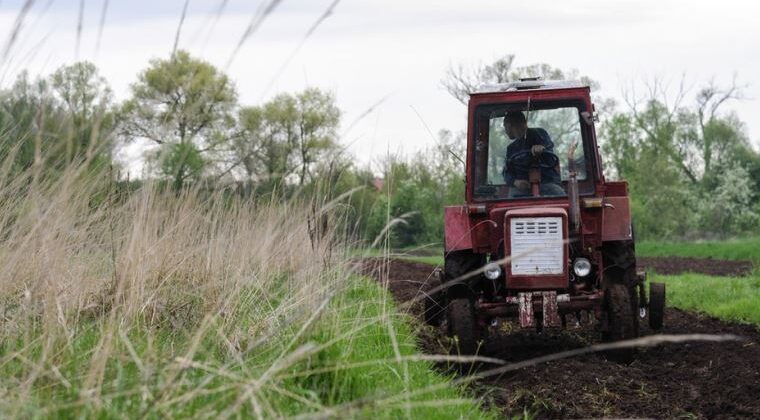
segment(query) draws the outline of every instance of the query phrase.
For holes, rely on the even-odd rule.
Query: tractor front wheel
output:
[[[473,301],[467,297],[456,297],[458,298],[449,299],[447,307],[447,317],[449,336],[455,339],[456,346],[452,350],[454,354],[469,355],[473,355],[477,352],[478,346],[478,341],[481,335],[475,312]]]
[[[607,321],[607,330],[603,337],[604,340],[613,342],[622,340],[631,339],[638,337],[637,297],[633,290],[625,285],[617,283],[618,284],[612,284],[605,290],[605,309]],[[616,360],[626,363],[632,361],[635,352],[635,348],[626,348],[609,351],[607,354],[610,358]]]

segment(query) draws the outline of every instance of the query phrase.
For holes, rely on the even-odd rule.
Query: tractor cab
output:
[[[570,173],[574,172],[584,194],[594,194],[594,180],[601,178],[594,171],[599,165],[593,143],[592,106],[583,99],[588,97],[588,92],[579,86],[575,89],[566,89],[552,95],[525,94],[511,97],[509,102],[488,102],[491,97],[487,93],[474,94],[471,104],[473,141],[468,146],[469,180],[468,185],[472,186],[467,202],[482,202],[544,197],[566,197]],[[507,115],[523,117],[526,128],[521,138],[509,138],[519,134],[508,120]],[[533,146],[541,146],[545,149],[536,154],[531,150]],[[572,158],[567,153],[574,147]],[[566,87],[575,85],[566,82]]]
[[[639,317],[649,317],[650,326],[661,328],[664,303],[664,285],[653,285],[650,300],[644,294],[645,275],[636,271],[635,249],[627,187],[625,182],[605,180],[595,132],[596,117],[588,86],[578,81],[549,81],[533,78],[510,83],[484,86],[471,94],[468,109],[468,122],[465,203],[445,208],[445,266],[440,272],[443,292],[431,297],[427,311],[430,322],[446,321],[450,335],[457,337],[460,353],[474,353],[491,325],[504,318],[516,318],[521,327],[541,330],[579,323],[582,311],[598,322],[603,338],[613,340],[637,337]]]

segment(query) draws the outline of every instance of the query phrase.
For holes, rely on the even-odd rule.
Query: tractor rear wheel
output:
[[[651,329],[657,331],[661,330],[663,328],[666,293],[665,284],[663,283],[650,283],[649,310],[649,324]]]
[[[449,336],[455,339],[456,347],[452,349],[452,353],[464,355],[473,355],[477,352],[478,344],[481,335],[475,312],[473,301],[467,297],[456,297],[458,298],[449,299],[447,307],[447,316]]]
[[[637,296],[633,289],[623,284],[617,283],[609,286],[605,291],[605,310],[607,321],[607,330],[603,335],[603,340],[611,342],[632,339],[638,337]],[[634,348],[610,350],[607,354],[611,359],[626,363],[631,362],[635,353]]]

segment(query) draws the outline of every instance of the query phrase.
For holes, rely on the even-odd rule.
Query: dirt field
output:
[[[486,395],[487,403],[501,409],[506,416],[517,415],[526,407],[542,418],[577,417],[726,418],[760,418],[760,331],[753,326],[728,323],[675,309],[667,309],[665,333],[732,333],[748,338],[745,342],[669,345],[641,350],[632,364],[628,366],[609,361],[600,355],[590,355],[544,364],[482,381],[474,385],[477,395]],[[539,335],[525,332],[505,333],[503,324],[499,330],[492,329],[491,336],[484,346],[482,354],[510,361],[519,361],[550,353],[584,346],[594,341],[596,336],[592,325]],[[399,302],[408,301],[432,283],[431,265],[395,260],[384,270],[377,270],[384,262],[376,260],[364,263],[367,273],[388,272],[387,285]],[[427,352],[438,353],[447,351],[447,340],[443,332],[424,326],[420,332],[422,348]],[[421,309],[418,305],[411,308],[412,313],[419,315]],[[642,323],[643,334],[650,334],[648,328]],[[669,266],[674,268],[680,262],[671,262]],[[689,263],[692,272],[695,265]]]
[[[658,257],[638,257],[637,262],[637,267],[665,275],[680,274],[688,272],[705,274],[715,276],[743,276],[749,274],[753,268],[752,262],[748,261],[736,261],[692,258],[682,257],[670,257],[666,258]]]

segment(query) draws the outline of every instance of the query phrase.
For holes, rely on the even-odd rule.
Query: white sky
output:
[[[747,99],[729,104],[747,124],[752,143],[760,145],[760,2],[732,0],[675,0],[456,1],[342,0],[276,79],[276,74],[301,41],[306,31],[334,0],[285,0],[249,39],[226,72],[235,80],[242,104],[257,104],[282,91],[294,92],[311,85],[335,91],[347,125],[381,99],[388,98],[357,125],[343,139],[360,162],[370,162],[372,157],[390,152],[414,152],[434,142],[415,110],[434,133],[443,128],[459,131],[466,127],[466,109],[439,86],[448,64],[487,62],[507,53],[517,54],[516,66],[545,62],[564,69],[573,68],[601,82],[601,95],[619,97],[623,88],[660,76],[676,87],[683,74],[694,92],[700,84],[712,78],[726,85],[736,73]],[[151,58],[169,56],[185,0],[110,0],[99,51],[95,51],[102,0],[89,0],[85,2],[83,29],[78,58],[95,62],[121,100],[129,94],[129,86]],[[35,2],[6,61],[0,63],[0,86],[7,87],[20,69],[27,68],[34,74],[44,74],[77,58],[76,34],[79,0],[40,0]],[[178,45],[224,69],[237,42],[263,1],[227,0],[224,13],[212,29],[213,15],[223,0],[191,0]],[[0,36],[5,47],[22,4],[29,0],[0,0]]]

